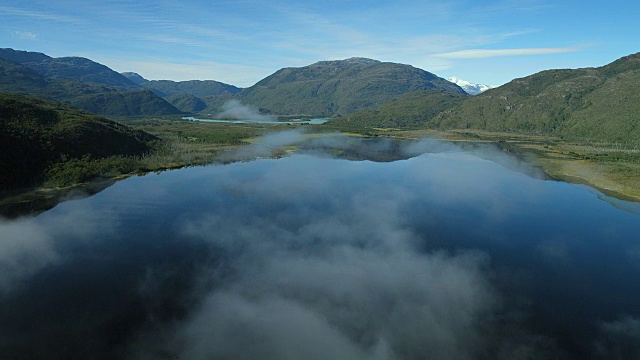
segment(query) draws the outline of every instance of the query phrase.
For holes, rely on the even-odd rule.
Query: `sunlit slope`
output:
[[[435,117],[429,127],[450,128],[471,128],[495,131],[505,131],[532,134],[545,134],[565,137],[623,142],[640,140],[640,52],[620,59],[603,67],[568,70],[548,70],[527,77],[516,79],[504,85],[473,97],[469,97],[464,103]]]
[[[459,105],[470,96],[441,90],[423,90],[402,95],[395,99],[387,102],[374,109],[363,110],[333,119],[330,123],[331,125],[346,126],[354,129],[367,127],[380,128],[400,128],[404,129],[417,128],[424,128],[438,114]]]
[[[321,61],[308,66],[297,68],[284,68],[262,80],[253,86],[245,89],[236,97],[244,103],[252,105],[274,114],[328,116],[348,114],[362,109],[373,108],[400,95],[419,90],[441,90],[458,94],[465,94],[461,88],[450,82],[426,71],[407,65],[379,61],[361,58],[352,58],[339,61]]]

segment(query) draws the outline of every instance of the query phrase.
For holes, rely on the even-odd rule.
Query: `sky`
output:
[[[275,0],[192,1],[162,0],[20,0],[0,0],[0,47],[41,52],[53,57],[80,56],[102,63],[119,72],[133,71],[150,80],[215,80],[241,87],[248,87],[281,68],[306,66],[318,61],[363,57],[412,65],[445,78],[453,76],[472,82],[495,86],[547,69],[602,66],[619,58],[640,51],[640,28],[637,23],[640,12],[640,2],[613,0],[607,2],[587,0],[490,0],[386,1],[336,0],[312,1]]]

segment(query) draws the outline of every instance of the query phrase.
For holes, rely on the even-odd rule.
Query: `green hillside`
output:
[[[125,90],[98,83],[80,81],[73,79],[49,78],[26,66],[0,57],[0,92],[29,95],[63,102],[102,115],[128,116],[145,115],[164,115],[181,113],[180,111],[164,100],[147,90],[140,88],[133,90]],[[21,54],[26,57],[30,54]]]
[[[0,49],[0,57],[26,66],[34,70],[38,73],[48,78],[72,79],[84,82],[91,82],[110,86],[116,88],[129,90],[136,89],[140,89],[140,87],[121,74],[114,71],[106,66],[85,58],[79,57],[69,57],[53,58],[41,53],[14,50],[9,48]]]
[[[188,113],[195,113],[203,111],[208,107],[207,103],[211,101],[216,102],[214,99],[218,98],[225,99],[231,95],[239,93],[242,89],[234,86],[211,80],[201,80],[181,81],[179,82],[167,80],[145,80],[137,74],[133,73],[127,73],[129,78],[138,81],[142,79],[139,83],[141,86],[152,91],[157,95],[162,97],[168,102],[181,111]]]
[[[149,151],[148,142],[156,138],[146,133],[132,130],[126,126],[63,104],[14,94],[0,94],[0,190],[37,185],[45,179],[45,174],[52,169],[62,173],[64,166],[54,169],[57,164],[72,164],[76,161],[80,167],[79,171],[86,172],[87,159],[97,159],[115,156],[141,155]]]
[[[339,61],[322,61],[305,67],[282,69],[239,93],[236,98],[247,104],[252,105],[277,115],[298,115],[331,116],[348,114],[363,109],[373,108],[400,95],[414,91],[438,89],[459,94],[465,94],[460,87],[421,69],[406,65],[361,58],[352,58]]]
[[[211,80],[201,80],[179,81],[179,82],[167,80],[149,80],[140,83],[140,85],[152,91],[158,95],[164,97],[187,94],[200,98],[228,94],[235,94],[243,90],[232,85],[231,85]]]
[[[374,109],[368,110],[363,110],[333,119],[329,124],[335,126],[354,128],[398,128],[407,129],[424,128],[428,122],[441,112],[455,107],[459,105],[470,96],[439,90],[422,90],[401,95],[396,99],[387,102]]]
[[[206,109],[207,107],[206,103],[202,99],[190,94],[180,94],[176,95],[166,96],[165,100],[180,110],[186,113],[197,113],[202,111]]]
[[[640,52],[620,59],[604,67],[569,70],[548,70],[524,78],[516,79],[502,86],[469,98],[460,106],[437,116],[429,126],[443,128],[470,128],[497,131],[517,132],[529,134],[555,135],[565,137],[623,142],[640,140]]]

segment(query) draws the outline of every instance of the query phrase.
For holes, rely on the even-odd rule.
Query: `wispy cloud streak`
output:
[[[43,12],[12,7],[4,6],[0,6],[0,13],[5,13],[10,15],[14,15],[26,17],[35,18],[43,20],[48,20],[60,22],[73,23],[77,24],[82,23],[82,20],[78,18],[70,16]]]
[[[562,47],[560,48],[531,48],[497,49],[472,49],[447,52],[433,55],[432,56],[450,59],[471,59],[486,58],[510,56],[539,55],[575,52],[580,50],[580,47]]]

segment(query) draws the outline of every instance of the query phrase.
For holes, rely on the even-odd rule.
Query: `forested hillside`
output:
[[[135,131],[123,125],[63,104],[19,95],[7,94],[0,94],[0,167],[0,190],[36,185],[43,181],[47,172],[52,170],[56,164],[92,159],[108,158],[114,156],[142,155],[150,150],[149,143],[155,137],[140,131]],[[78,162],[82,167],[87,163]],[[89,169],[77,169],[84,172]]]
[[[305,67],[282,69],[262,80],[253,86],[245,89],[235,97],[246,103],[277,115],[298,115],[331,116],[349,114],[359,110],[373,108],[400,95],[419,90],[441,90],[458,94],[465,94],[464,90],[454,84],[426,71],[406,65],[361,58],[352,58],[347,60],[333,61],[322,61]]]
[[[462,105],[437,116],[428,126],[445,129],[454,128],[471,128],[497,131],[520,132],[530,134],[548,134],[566,137],[623,142],[640,140],[640,52],[620,59],[610,64],[597,68],[550,70],[512,81],[504,85],[467,99]]]

